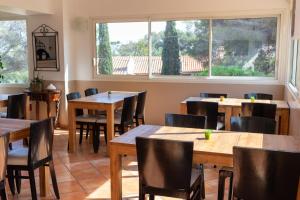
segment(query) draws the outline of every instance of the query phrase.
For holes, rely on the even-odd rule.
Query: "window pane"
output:
[[[290,83],[295,86],[296,86],[296,81],[297,67],[298,61],[297,63],[298,55],[298,42],[297,40],[293,40],[292,42],[291,53],[291,66],[290,79]]]
[[[28,74],[27,51],[27,39],[26,20],[17,20],[15,21],[0,21],[0,55],[2,59],[3,68],[2,72],[3,76],[1,83],[24,83],[28,82]]]
[[[277,25],[277,17],[271,17],[269,18],[245,19],[235,19],[213,20],[212,61],[212,75],[217,76],[256,76],[273,77],[275,76]]]
[[[123,23],[100,23],[96,24],[96,34],[97,58],[97,64],[98,74],[128,75],[147,75],[148,73],[148,22],[125,22]]]
[[[152,75],[173,75],[196,76],[207,76],[209,59],[208,60],[209,50],[209,20],[192,20],[188,21],[169,21],[151,22],[151,33],[152,51],[151,53]]]

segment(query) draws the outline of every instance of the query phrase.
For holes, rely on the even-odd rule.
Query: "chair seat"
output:
[[[28,162],[28,148],[19,148],[8,152],[8,158],[7,165],[18,165],[27,166]]]
[[[91,123],[95,123],[98,117],[96,115],[92,115],[86,114],[88,115],[81,115],[76,117],[76,122]]]
[[[115,114],[114,117],[114,124],[119,125],[121,124],[121,115],[119,114]],[[100,116],[96,121],[96,123],[101,124],[105,124],[107,123],[106,116]]]

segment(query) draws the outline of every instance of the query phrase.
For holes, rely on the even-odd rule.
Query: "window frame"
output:
[[[26,28],[27,46],[26,51],[28,75],[28,79],[27,82],[23,83],[0,83],[0,88],[26,88],[29,86],[30,80],[30,74],[31,66],[30,68],[31,63],[30,58],[30,53],[31,55],[29,44],[30,46],[30,39],[31,35],[28,33],[30,33],[28,30],[29,26],[28,25],[28,20],[26,17],[22,16],[12,16],[10,17],[4,17],[0,19],[0,21],[21,21],[19,20],[25,21],[26,27]]]
[[[285,39],[287,34],[284,28],[283,20],[286,24],[288,14],[283,10],[274,10],[270,11],[256,11],[255,14],[251,12],[245,14],[237,13],[223,14],[217,13],[208,17],[208,14],[193,14],[189,16],[177,15],[177,17],[163,16],[139,17],[119,17],[115,18],[107,17],[92,19],[93,53],[93,60],[92,64],[93,70],[93,76],[94,80],[109,81],[129,81],[152,82],[171,82],[204,83],[224,83],[253,84],[257,84],[257,80],[261,84],[265,84],[282,85],[285,80],[285,76],[281,75],[282,73],[286,74],[286,70],[281,66],[283,66],[282,62],[286,62],[284,58],[284,52],[279,48]],[[95,65],[96,55],[96,23],[131,22],[147,21],[149,26],[148,31],[148,35],[149,54],[151,54],[151,22],[160,21],[175,20],[210,20],[210,25],[213,19],[237,19],[266,18],[268,17],[277,17],[277,27],[276,50],[275,75],[274,77],[265,77],[219,76],[205,76],[201,77],[185,76],[174,76],[170,75],[166,76],[154,76],[150,73],[151,67],[149,69],[149,75],[109,75],[97,74],[97,66]],[[149,65],[151,66],[151,55],[149,55]],[[212,50],[211,43],[209,52]],[[211,73],[211,66],[208,71]]]

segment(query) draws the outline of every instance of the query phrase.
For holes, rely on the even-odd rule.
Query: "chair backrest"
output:
[[[268,118],[275,119],[277,106],[276,104],[258,103],[242,103],[242,116],[253,116],[264,117]]]
[[[168,126],[180,127],[195,128],[199,128],[203,129],[206,128],[206,116],[195,115],[191,115],[175,114],[166,113],[165,116],[165,125]]]
[[[266,118],[262,117],[231,117],[231,131],[244,132],[264,133],[265,134],[275,134],[276,126],[276,121],[273,119]]]
[[[93,95],[98,94],[98,89],[96,88],[89,88],[84,91],[85,95],[85,96],[89,96]]]
[[[135,116],[138,117],[142,117],[144,116],[144,112],[146,97],[147,91],[142,91],[144,92],[140,92],[138,95],[137,99],[137,103],[135,112]]]
[[[15,94],[17,95],[12,95],[8,96],[7,113],[7,118],[20,119],[25,119],[27,96],[26,94]]]
[[[192,164],[193,146],[193,142],[180,141],[162,140],[158,139],[137,137],[136,140],[136,144],[138,165],[139,177],[140,183],[147,187],[157,188],[161,189],[178,190],[185,190],[190,187]]]
[[[213,102],[197,101],[188,101],[186,102],[187,106],[187,114],[198,115],[205,116],[207,117],[206,128],[211,129],[215,129],[217,128],[218,112],[218,103]]]
[[[217,93],[200,93],[200,97],[207,98],[220,98],[222,96],[226,98],[227,98],[227,94]]]
[[[9,138],[9,134],[2,134],[1,132],[0,137],[0,182],[4,180],[5,180],[6,174],[7,160],[8,148]]]
[[[244,93],[244,98],[247,99],[251,99],[249,98],[254,97],[255,99],[268,100],[273,100],[273,95],[269,94],[261,93],[246,93],[245,95]]]
[[[234,184],[233,195],[240,199],[270,200],[296,200],[297,194],[300,171],[300,153],[294,153],[268,150],[234,147],[233,152],[234,156],[233,160],[234,166]]]
[[[81,98],[81,96],[79,92],[73,92],[66,95],[68,101],[76,99]],[[76,109],[76,116],[79,116],[84,114],[83,109]]]
[[[132,96],[124,98],[123,105],[122,113],[121,118],[121,124],[125,126],[132,125],[133,123],[133,119],[136,106],[137,96]]]
[[[31,124],[30,128],[29,147],[28,161],[28,165],[34,165],[40,162],[46,161],[50,158],[52,157],[53,133],[54,135],[54,118],[49,118],[44,120],[36,122]]]

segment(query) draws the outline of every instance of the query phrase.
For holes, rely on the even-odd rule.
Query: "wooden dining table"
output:
[[[204,134],[205,130],[201,129],[183,128],[152,125],[142,125],[131,130],[119,137],[114,138],[110,143],[110,164],[111,186],[111,199],[118,200],[122,198],[122,155],[129,155],[136,156],[136,152],[135,137],[141,137],[154,138],[194,142],[193,159],[193,163],[200,163],[204,164],[208,163],[221,166],[233,167],[233,146],[284,151],[295,152],[300,152],[300,139],[292,136],[280,135],[274,135],[251,133],[247,133],[223,131],[213,131],[210,140],[206,140]]]
[[[30,128],[30,124],[36,121],[32,120],[26,120],[14,119],[0,118],[0,135],[2,134],[9,133],[9,141],[12,142],[24,139],[25,138],[29,137]],[[46,170],[46,167],[40,167],[39,170],[39,176],[40,192],[40,196],[45,197],[49,195],[50,194],[49,185],[49,170]]]
[[[247,102],[251,102],[251,100],[249,99],[228,98],[224,98],[223,102],[218,98],[212,98],[192,97],[188,97],[188,98],[181,102],[180,105],[180,112],[183,114],[187,114],[187,109],[186,102],[189,101],[200,101],[217,102],[219,106],[219,112],[221,112],[225,113],[225,130],[231,130],[230,127],[230,120],[231,116],[240,116],[241,114],[241,107],[242,103]],[[290,109],[288,104],[286,101],[278,100],[260,100],[256,99],[254,103],[259,103],[276,104],[277,106],[276,114],[277,128],[277,133],[283,135],[288,135],[289,133],[289,117]]]
[[[114,138],[114,118],[115,110],[122,107],[124,98],[131,96],[135,96],[138,95],[138,92],[118,91],[111,91],[110,93],[108,92],[101,93],[68,101],[68,110],[69,132],[69,152],[74,153],[76,150],[77,143],[76,142],[76,122],[75,109],[102,110],[106,111],[107,129],[107,140],[109,141]],[[109,155],[110,142],[107,146],[107,154]]]

